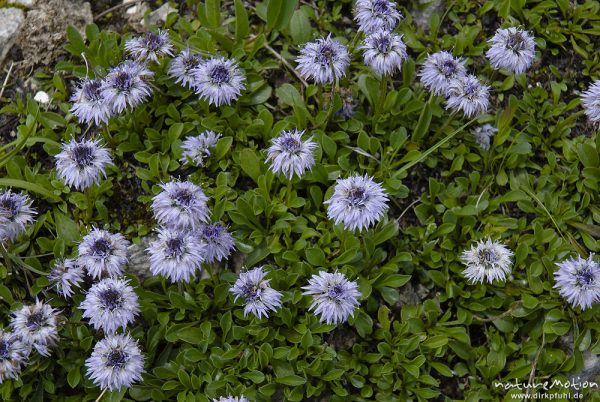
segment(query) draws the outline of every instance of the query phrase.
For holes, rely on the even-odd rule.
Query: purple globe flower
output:
[[[101,94],[105,99],[114,113],[120,113],[128,107],[133,108],[145,101],[152,94],[152,90],[149,84],[149,79],[154,75],[145,65],[131,60],[127,60],[110,70],[104,80],[101,90]]]
[[[468,75],[454,80],[450,85],[448,91],[448,95],[446,108],[455,112],[462,111],[466,117],[471,118],[487,111],[489,104],[489,87],[481,84],[477,77],[472,75]]]
[[[34,305],[25,305],[14,313],[10,324],[14,331],[14,334],[20,338],[24,343],[35,348],[41,356],[50,356],[49,349],[55,345],[58,341],[57,318],[58,312],[49,305],[37,300]]]
[[[366,37],[364,43],[360,48],[364,50],[364,61],[378,76],[390,75],[396,71],[400,71],[403,63],[408,57],[406,46],[402,40],[402,36],[385,31],[378,31]]]
[[[11,241],[17,238],[17,236],[25,230],[26,226],[34,221],[34,217],[36,213],[35,209],[31,207],[32,202],[28,195],[23,193],[13,193],[11,190],[0,192],[0,242]]]
[[[31,350],[30,346],[13,333],[0,329],[0,385],[7,379],[18,379],[18,378],[23,366],[27,363]]]
[[[446,51],[442,51],[428,55],[419,74],[422,82],[424,86],[436,95],[441,95],[448,96],[451,85],[454,81],[467,75],[463,60],[453,57],[451,53]]]
[[[356,306],[360,305],[358,299],[362,296],[358,289],[358,283],[349,281],[342,273],[337,272],[333,273],[328,273],[324,271],[320,271],[318,275],[313,275],[307,286],[301,288],[306,290],[303,294],[313,296],[313,301],[309,309],[314,311],[315,315],[320,316],[320,321],[329,324],[339,324],[345,322],[348,318],[354,314]]]
[[[560,263],[555,264],[560,268],[554,274],[556,283],[554,288],[558,289],[560,295],[566,299],[574,307],[580,306],[582,310],[590,308],[594,304],[600,301],[600,265],[593,260],[593,253],[588,259],[584,259],[579,255],[575,258],[568,259]]]
[[[346,47],[337,41],[331,39],[331,34],[326,38],[320,38],[313,42],[309,42],[301,49],[299,57],[295,60],[298,64],[297,68],[301,76],[306,79],[312,79],[318,84],[331,83],[344,76],[350,62],[350,56]]]
[[[96,125],[103,123],[107,123],[112,115],[110,105],[102,94],[102,89],[103,81],[100,79],[83,80],[69,100],[74,103],[70,110],[78,119],[80,123],[89,123],[93,120]]]
[[[79,254],[78,263],[85,268],[90,276],[98,279],[105,275],[112,277],[122,276],[123,270],[123,266],[128,263],[127,250],[129,243],[120,233],[113,234],[103,229],[93,228],[93,230],[84,237],[78,248]]]
[[[263,267],[258,267],[246,272],[241,272],[238,279],[229,291],[235,295],[235,302],[239,298],[243,299],[245,303],[244,312],[244,317],[251,313],[260,319],[263,315],[268,318],[269,311],[276,311],[281,305],[281,300],[282,294],[270,287],[269,280],[264,278],[267,274],[263,271]]]
[[[354,11],[356,20],[359,26],[359,31],[363,32],[367,35],[378,31],[392,31],[403,17],[401,13],[397,9],[396,2],[385,0],[357,0]]]
[[[54,283],[58,294],[65,298],[71,297],[74,293],[72,287],[80,288],[80,283],[83,282],[84,276],[84,272],[83,267],[79,264],[77,259],[66,259],[57,261],[54,265],[48,276],[48,280]]]
[[[102,147],[99,140],[88,140],[83,138],[79,142],[73,138],[69,143],[63,143],[61,152],[55,156],[56,162],[57,176],[65,183],[70,186],[82,191],[91,186],[98,183],[104,177],[106,177],[106,167],[112,163],[112,160],[109,148]]]
[[[190,89],[195,89],[197,85],[196,80],[197,79],[195,71],[203,63],[203,59],[199,54],[190,52],[190,49],[185,49],[171,61],[168,73],[176,82]]]
[[[202,224],[207,222],[210,214],[207,204],[208,199],[200,187],[188,181],[181,182],[177,181],[173,181],[161,185],[163,191],[154,197],[152,207],[155,217],[160,224],[166,227],[181,231],[188,230],[193,230]]]
[[[147,250],[150,255],[150,270],[155,277],[159,275],[167,278],[172,282],[188,282],[195,277],[196,271],[201,268],[201,264],[205,261],[207,246],[200,241],[192,232],[172,230],[167,228],[162,228],[158,230],[158,239],[150,244],[150,246]]]
[[[275,173],[281,173],[290,181],[296,173],[297,177],[302,177],[306,170],[310,170],[315,163],[314,157],[313,153],[317,146],[315,142],[311,141],[312,137],[305,141],[302,140],[303,131],[293,130],[291,131],[283,131],[279,137],[273,139],[271,147],[267,150],[267,162],[271,160],[270,169]]]
[[[172,56],[172,51],[173,47],[169,40],[168,34],[164,31],[158,30],[158,32],[148,32],[143,36],[130,39],[125,42],[125,50],[137,60],[149,60],[159,63],[159,57],[167,55]]]
[[[235,249],[235,243],[233,237],[221,223],[216,223],[212,224],[201,225],[197,233],[200,240],[206,245],[205,256],[206,262],[211,263],[215,261],[220,261],[229,257],[231,251]]]
[[[492,45],[486,54],[493,68],[497,70],[501,68],[504,68],[517,74],[525,72],[531,65],[535,59],[535,42],[533,37],[526,31],[521,30],[515,27],[505,28],[499,28],[493,38],[487,41]]]
[[[216,57],[207,60],[194,69],[195,77],[195,89],[200,98],[216,106],[220,106],[224,104],[230,105],[232,101],[237,99],[245,88],[245,76],[235,60],[227,59],[220,57]]]

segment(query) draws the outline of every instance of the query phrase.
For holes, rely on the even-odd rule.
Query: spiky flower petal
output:
[[[112,115],[110,105],[102,94],[102,89],[103,81],[100,79],[89,79],[81,82],[69,100],[74,103],[70,110],[78,119],[80,123],[89,123],[93,120],[96,125],[103,123],[107,123]]]
[[[361,304],[358,300],[361,296],[356,282],[350,281],[340,272],[329,273],[321,271],[317,274],[312,276],[307,286],[301,288],[306,290],[303,294],[313,296],[313,301],[309,309],[314,311],[315,315],[320,316],[320,321],[329,324],[339,324],[347,321],[348,317],[353,316],[356,307]]]
[[[282,305],[281,300],[282,294],[276,290],[272,289],[269,283],[270,279],[263,279],[266,275],[262,267],[258,267],[249,271],[240,273],[238,280],[234,284],[229,291],[235,295],[235,302],[239,298],[243,298],[245,303],[244,312],[246,317],[250,312],[260,319],[263,315],[268,318],[269,311],[275,311]]]
[[[84,271],[82,266],[78,263],[77,259],[66,259],[57,261],[54,265],[48,276],[49,281],[54,282],[58,294],[65,298],[71,297],[74,293],[72,287],[80,287],[80,283],[83,282],[84,276]]]
[[[145,101],[153,93],[148,81],[152,78],[153,74],[144,64],[131,60],[127,60],[110,70],[103,82],[101,93],[114,113],[120,113],[128,107],[133,108]]]
[[[511,273],[513,252],[500,242],[494,241],[488,238],[487,240],[480,240],[469,249],[464,251],[460,257],[465,266],[464,274],[467,279],[474,283],[482,283],[486,281],[491,284],[494,280],[505,281],[507,276]]]
[[[357,230],[362,231],[381,219],[388,208],[387,204],[388,198],[382,186],[365,174],[363,177],[358,175],[343,179],[338,179],[334,189],[334,193],[331,198],[323,203],[328,204],[327,211],[328,218],[334,220],[335,224],[342,224],[348,230]]]
[[[499,28],[493,38],[487,41],[492,45],[486,54],[493,68],[496,69],[504,68],[517,74],[525,72],[531,65],[535,59],[535,43],[534,39],[527,31],[521,30],[515,27],[510,27],[505,29]]]
[[[221,223],[215,223],[213,224],[201,225],[197,233],[200,239],[206,246],[206,250],[205,254],[206,262],[211,263],[215,261],[220,261],[229,257],[231,251],[235,249],[235,243],[233,237]]]
[[[30,346],[13,333],[0,329],[0,385],[7,379],[17,379],[23,367],[27,362],[31,350]]]
[[[281,173],[290,181],[295,173],[300,178],[306,170],[310,170],[315,163],[313,152],[317,145],[315,142],[311,141],[312,137],[305,141],[302,140],[303,131],[293,130],[291,131],[283,131],[279,137],[273,139],[271,147],[267,150],[267,162],[271,160],[270,169],[275,173]]]
[[[180,161],[185,164],[192,164],[198,166],[204,166],[204,159],[210,156],[211,152],[210,150],[215,147],[221,135],[209,130],[208,130],[196,136],[188,137],[183,141],[182,147],[183,151]]]
[[[226,396],[228,397],[223,396],[218,399],[213,399],[213,402],[249,402],[249,400],[241,394],[239,397],[235,397],[230,395],[231,396]]]
[[[110,334],[100,341],[97,342],[91,355],[85,362],[87,369],[87,374],[94,384],[98,386],[102,389],[107,389],[110,391],[117,390],[123,387],[129,388],[134,383],[141,380],[144,362],[144,358],[136,341],[128,334]]]
[[[168,35],[165,31],[159,30],[156,32],[148,32],[143,36],[137,37],[127,40],[124,47],[126,51],[136,59],[141,61],[145,60],[149,60],[159,63],[159,57],[166,55],[172,56],[172,51],[173,47],[170,42]]]
[[[172,59],[169,69],[168,74],[175,79],[176,82],[190,89],[195,89],[196,85],[196,78],[195,70],[203,63],[203,59],[199,54],[191,52],[189,49],[184,49],[179,55]]]
[[[69,143],[63,143],[61,152],[55,156],[56,162],[57,176],[68,185],[74,187],[79,190],[83,190],[100,181],[102,177],[106,177],[106,167],[112,163],[110,149],[102,147],[99,140],[89,140],[82,138],[80,142],[73,138]]]
[[[104,275],[111,277],[121,276],[123,272],[123,266],[128,263],[127,253],[127,249],[129,242],[124,236],[118,233],[113,234],[103,229],[93,228],[93,230],[84,237],[78,248],[79,254],[78,263],[86,269],[89,275],[95,278],[100,278]]]
[[[476,127],[473,131],[473,135],[480,148],[484,150],[489,150],[491,143],[491,139],[499,130],[490,124],[485,124],[482,126]]]
[[[392,31],[403,17],[401,13],[397,9],[396,2],[385,0],[357,0],[354,11],[356,20],[359,26],[359,31],[369,34],[383,30],[388,31]]]
[[[378,31],[366,37],[364,43],[360,48],[364,50],[364,61],[378,76],[390,75],[396,71],[400,71],[403,63],[408,57],[406,46],[402,40],[402,36],[385,31]]]
[[[594,82],[586,91],[584,91],[581,97],[581,102],[583,105],[585,113],[590,121],[594,124],[600,125],[600,79]]]
[[[153,200],[152,207],[155,217],[160,224],[166,227],[177,230],[195,230],[200,224],[208,222],[210,212],[207,205],[208,199],[200,187],[188,181],[181,182],[177,181],[173,181],[159,185],[164,190],[156,195]]]
[[[58,312],[49,305],[37,300],[34,305],[25,305],[20,309],[12,313],[13,316],[10,324],[14,331],[14,334],[20,338],[24,343],[35,348],[41,356],[50,356],[50,348],[56,345],[58,340],[57,319]]]
[[[9,190],[0,193],[0,242],[17,239],[15,238],[24,231],[26,226],[34,221],[34,217],[36,213],[35,209],[31,207],[32,202],[28,195],[24,193],[15,193]]]
[[[419,74],[421,81],[425,87],[431,91],[436,95],[441,95],[448,96],[451,84],[456,80],[466,75],[467,73],[463,60],[458,58],[454,58],[450,52],[444,51],[439,52],[428,55]]]
[[[554,275],[556,283],[553,288],[558,289],[560,295],[564,297],[574,307],[580,306],[583,310],[589,308],[600,300],[600,265],[592,259],[593,253],[587,260],[578,255],[576,258],[572,258],[556,264],[559,268]]]
[[[113,333],[119,328],[125,329],[129,323],[133,322],[135,318],[139,313],[139,308],[138,297],[133,288],[129,284],[128,280],[111,278],[105,278],[93,285],[87,293],[85,299],[81,304],[79,308],[83,311],[82,318],[89,318],[89,323],[94,329],[98,330],[102,329],[106,333]]]
[[[337,41],[330,38],[331,34],[326,38],[320,38],[313,42],[306,43],[300,52],[299,57],[295,60],[298,64],[297,68],[301,76],[306,79],[312,79],[318,84],[333,83],[335,80],[343,77],[350,62],[350,56],[346,47]]]
[[[466,117],[471,118],[487,111],[489,104],[489,87],[481,84],[477,77],[471,75],[467,75],[454,80],[450,85],[448,92],[447,104],[446,108],[455,111],[462,111]]]
[[[150,244],[150,246],[147,250],[150,255],[150,270],[153,275],[158,275],[166,277],[172,282],[188,282],[195,277],[196,271],[200,269],[201,265],[205,258],[207,246],[189,231],[182,232],[165,228],[158,229],[158,239]]]
[[[199,65],[194,71],[196,79],[195,82],[195,89],[200,98],[207,101],[211,104],[218,106],[225,104],[229,105],[240,96],[241,91],[245,89],[245,76],[235,60],[216,57],[207,60]]]

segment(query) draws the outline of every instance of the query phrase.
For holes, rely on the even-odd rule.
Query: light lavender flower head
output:
[[[580,256],[575,257],[556,264],[559,268],[554,275],[556,283],[554,288],[558,289],[560,295],[566,299],[574,307],[580,306],[582,310],[589,308],[600,300],[600,265],[592,259],[593,253],[588,259],[584,259]]]
[[[200,224],[208,222],[210,213],[207,203],[208,199],[200,187],[188,181],[173,181],[159,185],[164,190],[156,195],[153,200],[152,207],[154,215],[159,224],[172,229],[179,230],[195,230]]]
[[[406,46],[402,40],[402,36],[385,31],[378,31],[366,37],[364,43],[360,48],[364,50],[364,61],[378,76],[391,75],[396,71],[400,71],[403,63],[408,57]]]
[[[48,276],[48,280],[54,283],[58,294],[65,298],[71,297],[74,293],[72,287],[80,288],[80,284],[84,279],[84,272],[83,267],[79,265],[77,259],[64,259],[56,262],[53,267]]]
[[[183,152],[180,161],[185,164],[192,164],[196,166],[204,166],[204,159],[210,156],[211,152],[210,150],[215,147],[221,135],[209,130],[208,130],[196,136],[188,137],[184,140],[182,146]]]
[[[327,211],[328,218],[334,220],[335,224],[342,224],[348,230],[357,230],[362,231],[381,219],[388,208],[387,204],[388,198],[382,186],[367,175],[362,176],[357,175],[344,179],[338,179],[334,189],[334,193],[331,198],[323,203],[328,204]]]
[[[197,233],[200,239],[206,246],[205,256],[206,262],[211,263],[216,261],[220,261],[229,257],[231,251],[235,249],[235,243],[232,235],[228,232],[227,228],[220,223],[209,224],[201,225]]]
[[[492,45],[486,54],[493,68],[497,70],[503,68],[518,74],[526,71],[532,64],[535,59],[535,41],[528,31],[521,30],[515,27],[510,27],[505,29],[499,28],[493,38],[487,41]]]
[[[113,234],[103,229],[93,228],[93,230],[84,237],[78,248],[79,254],[78,263],[86,269],[89,275],[96,279],[98,279],[105,275],[109,277],[117,277],[122,275],[124,265],[128,263],[127,249],[129,242],[124,236],[118,233]]]
[[[104,390],[107,389],[110,391],[117,390],[123,387],[129,388],[136,382],[142,379],[142,375],[144,362],[144,358],[136,341],[128,334],[109,334],[103,339],[97,342],[91,355],[85,362],[87,369],[87,374],[94,384]]]
[[[205,260],[207,246],[200,241],[192,232],[171,230],[167,228],[160,228],[158,231],[158,239],[150,244],[150,246],[147,250],[150,255],[150,270],[153,275],[166,277],[172,282],[188,282],[195,277],[196,271],[201,269],[201,265]]]
[[[350,63],[350,56],[346,47],[337,41],[330,38],[331,34],[326,38],[320,38],[313,42],[306,43],[300,52],[299,57],[295,60],[298,64],[297,69],[300,75],[306,79],[312,79],[318,84],[332,83],[337,79],[343,78]]]
[[[149,81],[153,75],[146,65],[132,60],[126,60],[119,65],[111,69],[105,78],[102,85],[101,94],[105,99],[114,113],[120,113],[128,107],[133,108],[145,101],[153,93]]]
[[[581,97],[581,102],[583,105],[585,113],[590,121],[594,124],[600,125],[600,79],[594,82],[586,91],[584,91]]]
[[[196,78],[195,69],[199,68],[203,61],[201,55],[190,51],[189,49],[185,49],[171,61],[170,66],[167,74],[176,80],[174,81],[192,90],[196,88]]]
[[[28,195],[23,193],[14,193],[11,189],[0,193],[0,243],[16,239],[19,234],[25,231],[26,226],[34,221],[34,217],[36,213],[35,209],[31,206],[32,202]]]
[[[462,77],[466,76],[467,72],[462,59],[453,57],[451,53],[446,51],[442,51],[428,55],[419,74],[419,75],[424,86],[436,95],[441,95],[448,96],[450,88],[452,82]]]
[[[173,56],[172,51],[173,47],[170,42],[167,32],[160,30],[157,32],[148,32],[143,36],[138,37],[127,40],[124,47],[127,52],[137,60],[143,61],[145,60],[149,60],[159,63],[159,57],[166,55]]]
[[[462,111],[467,118],[471,118],[487,111],[489,104],[489,86],[482,85],[478,78],[473,75],[468,75],[452,81],[449,88],[446,108],[455,111]]]
[[[138,297],[133,288],[129,284],[128,280],[111,278],[105,278],[93,285],[88,291],[84,300],[79,307],[83,311],[82,318],[89,318],[89,323],[94,329],[98,330],[102,329],[106,333],[114,333],[119,328],[125,329],[127,325],[135,320],[135,316],[139,314],[139,308]]]
[[[14,334],[0,329],[0,385],[7,379],[17,379],[23,367],[27,362],[31,351],[31,347]]]
[[[303,131],[293,130],[291,131],[283,131],[279,137],[273,139],[272,143],[267,152],[267,161],[271,161],[270,168],[274,173],[282,173],[288,180],[292,179],[294,174],[301,178],[306,170],[311,170],[315,163],[313,152],[318,145],[312,141],[312,137],[305,141],[302,140]]]
[[[237,99],[245,88],[245,77],[244,73],[239,67],[237,62],[232,59],[226,59],[222,57],[215,57],[205,61],[193,70],[195,75],[195,89],[200,98],[218,107],[224,104],[230,105],[232,101]]]
[[[356,282],[350,281],[340,272],[328,273],[324,271],[320,271],[318,275],[313,275],[309,281],[308,285],[301,288],[306,290],[303,294],[313,296],[313,301],[309,309],[314,310],[314,314],[320,317],[320,321],[329,324],[339,324],[347,321],[348,317],[353,316],[356,307],[360,305],[359,299],[361,296]]]
[[[89,79],[81,82],[69,100],[74,103],[70,110],[78,119],[80,123],[89,123],[93,120],[96,125],[109,122],[108,121],[112,115],[111,107],[102,94],[102,89],[103,81],[100,79]]]
[[[480,126],[474,129],[472,133],[474,137],[480,148],[486,151],[490,149],[491,139],[499,130],[490,124],[485,124],[482,126]]]
[[[55,155],[56,163],[57,175],[64,183],[81,191],[95,184],[99,183],[102,177],[106,177],[106,167],[112,163],[110,149],[106,148],[101,145],[99,140],[89,140],[82,138],[80,142],[73,138],[70,142],[62,144],[62,150],[59,154]]]
[[[397,10],[395,2],[386,0],[357,0],[354,11],[356,20],[359,26],[359,31],[363,32],[367,35],[381,30],[388,31],[392,31],[403,17],[401,13]]]
[[[214,399],[213,397],[213,402],[249,402],[249,400],[245,397],[242,395],[238,397],[235,397],[230,395],[230,396],[225,397],[225,396],[220,397],[219,399]]]
[[[244,317],[251,313],[260,319],[264,316],[268,317],[269,311],[275,311],[282,305],[281,300],[282,294],[276,290],[272,289],[269,283],[270,279],[263,279],[266,275],[262,267],[258,267],[249,271],[240,273],[238,280],[234,284],[229,291],[236,296],[234,302],[239,298],[243,299],[245,303],[244,312]]]
[[[480,240],[469,249],[462,252],[461,259],[466,267],[463,273],[467,279],[474,283],[482,283],[486,281],[491,284],[494,280],[505,281],[507,276],[511,273],[513,252],[500,242],[494,241],[488,238],[487,240]]]
[[[37,300],[34,305],[25,305],[20,309],[12,313],[13,316],[10,324],[14,331],[15,336],[17,336],[26,344],[35,348],[41,356],[50,356],[50,348],[56,345],[58,339],[57,318],[58,312],[49,305]]]

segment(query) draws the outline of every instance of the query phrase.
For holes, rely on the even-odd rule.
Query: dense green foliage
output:
[[[228,223],[236,239],[238,254],[188,286],[169,285],[164,279],[129,275],[141,300],[142,315],[130,329],[146,356],[144,381],[125,391],[106,394],[105,400],[206,401],[225,394],[246,395],[251,401],[307,401],[500,400],[507,396],[493,381],[566,379],[583,368],[584,354],[600,354],[598,306],[584,312],[569,307],[553,288],[555,263],[569,256],[600,250],[599,155],[600,139],[581,111],[579,95],[599,74],[600,3],[534,0],[454,1],[432,15],[426,32],[414,25],[410,7],[400,7],[405,17],[397,30],[404,35],[410,58],[384,91],[355,48],[350,71],[333,98],[333,111],[351,94],[357,110],[351,119],[330,113],[331,87],[303,84],[289,69],[302,43],[330,33],[353,48],[358,43],[349,1],[275,1],[253,2],[208,0],[195,6],[188,0],[180,15],[170,14],[166,26],[178,49],[186,47],[236,58],[247,75],[247,90],[236,104],[212,108],[166,76],[167,59],[154,69],[158,75],[153,100],[110,121],[108,128],[91,128],[88,134],[102,139],[114,152],[108,179],[84,193],[73,191],[56,179],[53,158],[62,142],[86,131],[68,111],[75,78],[104,72],[121,60],[124,36],[88,25],[85,39],[69,29],[70,61],[59,62],[55,72],[37,75],[53,102],[47,107],[22,97],[2,110],[19,116],[18,138],[0,148],[0,185],[28,190],[40,216],[10,248],[0,268],[3,326],[8,324],[10,311],[39,297],[62,310],[61,339],[51,358],[35,357],[18,380],[0,385],[3,400],[95,400],[100,392],[85,376],[83,365],[99,335],[81,320],[82,292],[66,301],[55,294],[45,276],[54,258],[76,256],[78,240],[93,226],[107,228],[137,242],[157,226],[148,207],[160,183],[181,177],[200,184],[209,197],[213,218]],[[428,52],[447,49],[467,60],[468,69],[493,86],[490,111],[472,123],[445,110],[443,98],[428,95],[415,75]],[[368,173],[384,186],[391,199],[388,216],[373,229],[360,234],[346,231],[328,221],[323,201],[330,197],[335,179],[352,173]],[[321,324],[308,309],[311,300],[299,289],[319,269],[339,270],[358,282],[363,296],[355,316],[339,327]],[[302,180],[295,177],[289,190],[285,178],[273,175],[264,162],[266,149],[277,132],[293,128],[306,129],[320,146],[316,152],[317,165]],[[489,237],[500,239],[516,253],[513,274],[505,284],[469,284],[463,277],[459,254],[475,240]],[[521,25],[536,36],[537,60],[528,73],[515,76],[493,71],[485,58],[486,42],[499,26]],[[241,266],[267,265],[272,286],[284,293],[284,307],[267,319],[249,318],[227,292]],[[209,128],[223,135],[204,169],[180,166],[181,139]],[[483,122],[499,127],[490,151],[481,151],[469,131]],[[451,134],[452,138],[424,157],[426,151]]]

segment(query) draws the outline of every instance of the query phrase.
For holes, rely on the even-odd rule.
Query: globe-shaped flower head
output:
[[[98,386],[102,389],[107,389],[110,391],[117,390],[123,387],[129,388],[133,384],[141,379],[143,370],[144,358],[136,341],[128,334],[110,334],[100,341],[97,342],[91,355],[85,362],[87,369],[87,374],[94,384]]]
[[[387,204],[388,198],[380,184],[376,183],[373,179],[366,175],[362,176],[357,175],[344,179],[338,179],[332,197],[323,203],[328,204],[327,211],[328,218],[334,220],[335,224],[342,224],[348,230],[357,230],[362,231],[381,219],[385,212],[388,208]]]
[[[357,0],[354,11],[356,20],[359,26],[359,31],[369,34],[380,31],[392,31],[403,17],[401,13],[397,9],[395,2],[386,0]]]
[[[230,105],[232,101],[236,100],[245,88],[245,76],[235,60],[227,59],[220,57],[216,57],[207,60],[200,64],[194,71],[196,79],[195,84],[196,93],[203,99],[216,106],[220,106],[224,104]]]
[[[154,75],[144,64],[131,60],[127,60],[110,70],[103,82],[101,93],[110,106],[113,113],[120,113],[127,107],[134,108],[151,96],[152,91],[148,80]]]
[[[276,290],[272,289],[269,283],[270,279],[263,279],[266,275],[262,267],[258,267],[249,271],[240,273],[238,280],[234,284],[229,291],[235,295],[235,302],[239,298],[243,299],[245,303],[244,312],[244,317],[251,313],[260,319],[263,315],[268,318],[269,311],[276,311],[281,305],[281,300],[282,294]]]
[[[49,281],[54,282],[58,294],[66,298],[71,297],[74,293],[72,287],[80,287],[80,283],[83,282],[84,276],[84,271],[82,266],[78,263],[77,259],[66,259],[57,261],[54,265],[48,276]]]
[[[466,75],[466,69],[464,65],[464,61],[453,57],[451,53],[446,51],[442,51],[428,55],[419,74],[422,82],[424,86],[436,95],[441,95],[448,96],[451,84],[456,80]]]
[[[219,223],[215,223],[213,224],[201,225],[197,233],[200,239],[206,246],[205,256],[206,262],[210,263],[228,258],[232,250],[235,249],[235,243],[233,237],[223,225]]]
[[[313,152],[317,145],[309,139],[305,141],[302,140],[303,131],[294,130],[292,131],[283,131],[280,136],[272,140],[272,144],[267,153],[267,161],[271,161],[270,169],[275,173],[282,173],[288,180],[292,180],[294,173],[300,178],[306,170],[310,170],[315,163]]]
[[[12,313],[13,317],[10,324],[14,331],[14,334],[20,338],[26,344],[34,347],[41,356],[50,356],[49,348],[53,347],[58,340],[57,319],[58,312],[49,305],[37,300],[34,305],[25,305],[20,309]]]
[[[32,206],[32,202],[28,195],[23,193],[14,193],[11,190],[0,192],[0,243],[9,240],[14,240],[18,235],[24,231],[27,225],[33,222],[36,212]]]
[[[158,275],[166,277],[172,282],[188,282],[195,276],[195,272],[201,268],[201,265],[205,258],[207,246],[201,242],[199,238],[189,231],[179,231],[166,228],[161,228],[158,232],[158,239],[150,244],[150,246],[147,250],[150,255],[150,270],[154,276]]]
[[[491,141],[492,137],[498,132],[498,129],[494,127],[490,124],[485,124],[482,126],[476,127],[473,131],[473,135],[480,148],[484,150],[490,150]]]
[[[320,321],[329,324],[339,324],[345,322],[348,318],[354,314],[355,309],[360,303],[358,300],[361,296],[356,282],[349,281],[341,272],[329,273],[321,270],[318,275],[313,275],[309,281],[308,285],[301,288],[306,290],[303,294],[313,296],[313,301],[309,309],[314,311],[315,315],[320,316]]]
[[[208,199],[200,187],[188,181],[181,182],[177,181],[173,181],[161,185],[163,191],[154,197],[152,207],[155,217],[161,225],[177,230],[195,230],[200,224],[208,222],[210,212],[207,205]]]
[[[196,136],[188,137],[184,140],[182,146],[183,152],[180,161],[185,164],[192,164],[198,166],[204,166],[204,159],[210,156],[212,147],[214,148],[221,135],[209,130],[208,130]]]
[[[89,275],[95,278],[100,278],[104,275],[111,277],[116,277],[122,275],[124,265],[128,263],[127,248],[130,242],[119,233],[113,234],[105,230],[95,228],[84,237],[78,248],[79,254],[78,263],[86,269]]]
[[[196,78],[195,70],[202,64],[203,60],[201,56],[196,53],[192,53],[189,49],[185,49],[171,61],[168,72],[169,76],[173,77],[177,83],[181,84],[181,85],[190,89],[195,89],[196,85]]]
[[[242,395],[238,397],[236,397],[229,395],[231,396],[224,397],[226,396],[223,396],[218,399],[213,399],[213,402],[249,402],[249,400],[245,397]]]
[[[479,241],[469,249],[462,252],[461,259],[466,266],[464,273],[465,277],[474,283],[482,283],[486,280],[491,284],[494,280],[505,281],[512,268],[512,263],[511,258],[513,254],[506,246],[499,242],[489,239]]]
[[[82,318],[89,318],[89,323],[94,329],[98,330],[102,329],[106,333],[113,333],[119,328],[125,329],[128,324],[134,321],[135,317],[139,312],[139,308],[138,297],[130,285],[127,280],[110,278],[106,278],[92,285],[86,295],[85,300],[81,303],[80,307],[83,311]]]
[[[569,259],[557,264],[558,268],[554,275],[556,283],[554,287],[558,289],[560,295],[567,299],[570,304],[575,307],[579,306],[584,310],[591,307],[595,303],[600,301],[600,265],[592,259],[593,255],[590,255],[588,259],[584,259],[579,256]]]
[[[493,68],[496,69],[504,68],[512,72],[517,74],[525,72],[531,65],[535,58],[535,42],[533,37],[526,31],[521,30],[515,27],[505,28],[499,28],[493,38],[487,41],[492,45],[486,54]]]
[[[470,75],[458,78],[451,83],[449,88],[446,108],[455,111],[462,111],[466,117],[471,118],[487,111],[489,104],[489,87],[481,84],[477,77]]]
[[[403,62],[408,58],[406,47],[402,40],[402,36],[385,31],[379,31],[367,36],[364,43],[361,47],[364,51],[364,61],[378,76],[388,75],[401,70]]]
[[[581,97],[581,101],[583,105],[585,113],[590,121],[594,124],[600,125],[600,80],[596,80],[586,91],[584,91]]]
[[[347,48],[337,41],[331,39],[331,34],[326,38],[320,38],[313,42],[309,42],[301,49],[299,57],[296,59],[298,72],[304,78],[313,80],[318,84],[331,83],[344,76],[347,68],[350,62],[350,57]]]
[[[159,63],[159,57],[166,55],[172,56],[172,51],[173,47],[169,40],[168,34],[164,31],[158,30],[158,32],[148,32],[143,36],[130,39],[125,42],[125,50],[136,59],[141,61],[145,60],[149,60]]]
[[[56,162],[57,176],[68,185],[82,191],[94,184],[98,184],[102,177],[106,177],[106,167],[112,163],[110,151],[108,148],[102,147],[99,140],[89,140],[82,138],[80,142],[73,138],[70,142],[62,144],[62,151],[55,156]]]
[[[100,79],[89,79],[81,82],[69,100],[74,103],[70,110],[78,119],[80,123],[89,123],[93,120],[96,125],[107,122],[112,115],[110,105],[102,94],[102,89],[103,81]]]
[[[17,336],[14,334],[0,329],[0,385],[7,379],[17,379],[23,367],[26,363],[30,353],[30,347]]]

